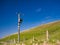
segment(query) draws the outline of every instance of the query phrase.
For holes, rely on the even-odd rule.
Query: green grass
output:
[[[52,43],[51,39],[52,40],[58,40],[56,39],[60,40],[60,21],[57,21],[57,22],[46,24],[39,26],[36,27],[22,32],[21,31],[20,38],[21,43],[23,41],[28,44],[27,42],[32,40],[32,39],[34,35],[35,39],[39,40],[40,43],[42,40],[46,40],[46,30],[50,31],[49,32],[49,38]],[[16,39],[17,41],[18,35],[16,34],[12,35],[11,35],[7,37],[0,39],[0,41],[4,41]]]

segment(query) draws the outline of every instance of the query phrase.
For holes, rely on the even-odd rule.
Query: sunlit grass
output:
[[[27,43],[30,42],[32,39],[34,35],[34,37],[35,39],[40,41],[41,44],[42,40],[44,40],[42,41],[46,40],[46,30],[50,31],[49,32],[49,40],[51,41],[48,41],[52,43],[52,40],[56,40],[54,41],[59,40],[60,40],[60,21],[57,22],[48,24],[47,24],[40,26],[38,26],[29,30],[21,32],[20,37],[20,41],[23,42],[24,41],[27,45],[31,43]],[[13,34],[15,35],[11,35],[0,40],[1,41],[5,41],[12,40],[16,39],[17,42],[18,36],[17,34]]]

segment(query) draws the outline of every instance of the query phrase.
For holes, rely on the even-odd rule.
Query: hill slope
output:
[[[55,40],[59,39],[60,41],[60,21],[58,21],[56,22],[50,23],[39,26],[36,27],[28,30],[26,31],[21,32],[20,37],[21,42],[22,41],[25,40],[26,42],[30,40],[32,40],[33,36],[38,40],[45,40],[46,38],[46,30],[50,31],[49,32],[49,39],[54,39]],[[0,39],[0,41],[4,41],[16,39],[17,40],[18,35],[16,34],[12,35],[11,35],[2,39]]]

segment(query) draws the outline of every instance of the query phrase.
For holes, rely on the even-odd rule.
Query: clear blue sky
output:
[[[18,11],[22,14],[21,19],[22,17],[23,21],[21,25],[21,31],[27,29],[31,28],[32,27],[37,26],[41,24],[50,22],[58,20],[60,20],[60,0],[0,0],[0,38],[1,38],[10,34],[16,33],[18,31],[17,28],[17,16],[16,12],[18,12]]]

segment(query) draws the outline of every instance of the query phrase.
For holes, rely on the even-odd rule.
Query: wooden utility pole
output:
[[[20,13],[18,13],[18,43],[20,43]]]

